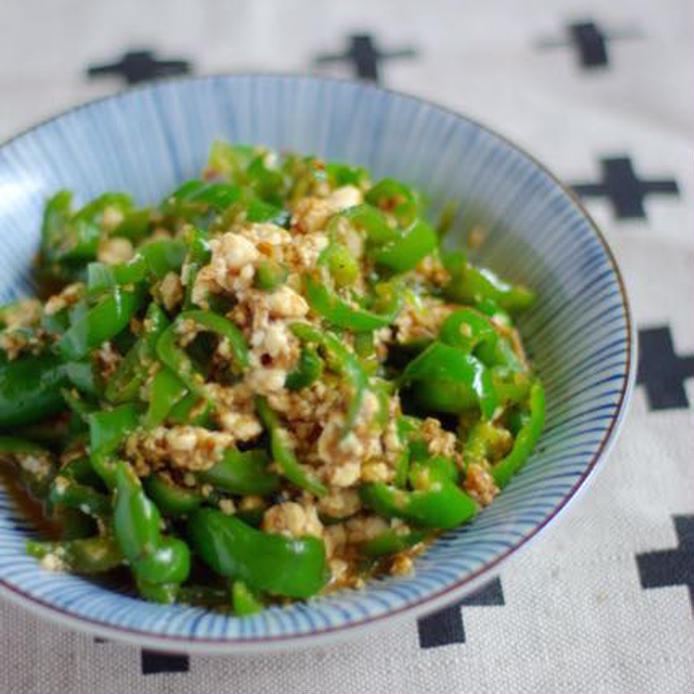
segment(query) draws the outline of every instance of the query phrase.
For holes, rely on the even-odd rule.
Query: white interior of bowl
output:
[[[583,481],[612,436],[628,390],[631,353],[630,327],[623,289],[614,262],[588,219],[554,179],[504,140],[461,117],[419,100],[358,84],[298,77],[240,76],[175,81],[137,90],[76,109],[20,136],[0,149],[0,302],[32,291],[28,268],[37,247],[43,200],[59,188],[73,189],[80,203],[106,190],[130,191],[141,203],[151,203],[200,171],[213,138],[306,152],[367,166],[376,178],[390,174],[424,190],[435,212],[450,200],[463,201],[448,243],[458,246],[471,225],[481,225],[487,237],[476,255],[504,276],[527,283],[539,292],[539,301],[520,322],[525,341],[547,388],[548,422],[537,452],[503,494],[470,525],[447,533],[417,561],[413,577],[373,580],[364,591],[345,591],[287,608],[276,607],[244,621],[190,607],[153,605],[105,589],[78,577],[44,572],[22,550],[29,528],[0,490],[0,580],[10,594],[81,626],[166,647],[204,648],[298,642],[294,637],[338,632],[397,613],[433,608],[460,595],[553,517]]]

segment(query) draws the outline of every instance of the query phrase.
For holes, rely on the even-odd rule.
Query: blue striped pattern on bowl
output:
[[[77,627],[164,648],[196,650],[230,650],[302,643],[383,621],[384,616],[422,613],[462,596],[549,522],[582,485],[614,437],[633,379],[633,342],[626,298],[617,267],[602,237],[577,203],[544,168],[499,136],[458,115],[411,97],[355,83],[304,77],[257,75],[176,80],[138,89],[77,108],[14,138],[0,149],[0,302],[31,291],[28,269],[36,249],[43,201],[58,188],[75,189],[80,203],[108,189],[133,191],[142,203],[156,201],[186,178],[198,174],[213,138],[295,150],[364,165],[377,177],[390,174],[422,188],[436,211],[452,200],[463,200],[448,243],[461,244],[463,231],[479,224],[487,234],[476,254],[488,265],[513,280],[521,280],[538,290],[539,301],[520,323],[525,341],[548,390],[548,422],[537,451],[501,496],[470,525],[445,534],[417,560],[413,577],[372,579],[363,590],[341,592],[288,607],[273,607],[255,617],[239,619],[191,607],[149,605],[126,593],[110,590],[78,577],[46,572],[24,554],[24,542],[34,532],[0,489],[0,581],[5,595]]]

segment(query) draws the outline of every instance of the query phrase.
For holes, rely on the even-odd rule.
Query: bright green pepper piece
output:
[[[490,300],[506,311],[513,313],[526,309],[534,303],[536,294],[523,285],[512,285],[502,280],[491,271],[485,268],[477,268],[467,263],[463,263],[454,269],[450,283],[444,288],[444,294],[450,299],[459,303],[473,304],[486,300]]]
[[[360,270],[358,261],[350,252],[348,248],[342,244],[333,242],[321,253],[318,260],[319,264],[326,264],[335,285],[339,288],[347,287],[353,284],[359,276]]]
[[[523,465],[536,445],[543,427],[545,418],[545,392],[541,383],[537,380],[530,389],[529,406],[529,415],[527,420],[521,427],[516,436],[511,452],[504,458],[493,466],[491,472],[496,484],[501,488],[505,487],[512,477]]]
[[[152,429],[163,423],[175,405],[185,396],[188,391],[186,386],[172,370],[163,365],[154,376],[150,391],[148,408],[142,423],[144,428]]]
[[[288,274],[288,270],[286,266],[275,261],[267,259],[259,261],[256,272],[255,283],[258,288],[264,291],[273,291],[283,284],[287,278]]]
[[[371,187],[365,195],[365,201],[383,210],[394,214],[400,226],[406,226],[412,223],[417,216],[419,204],[417,197],[413,190],[401,182],[391,178],[384,178]]]
[[[200,506],[203,501],[202,496],[194,490],[182,487],[169,480],[160,474],[155,473],[143,481],[144,489],[149,497],[164,515],[176,517],[187,515]]]
[[[24,356],[0,365],[0,428],[5,429],[35,422],[42,420],[64,409],[64,402],[60,390],[65,384],[65,372],[58,359],[50,354],[39,356]]]
[[[28,540],[26,546],[26,550],[29,555],[41,560],[50,555],[57,557],[64,568],[71,572],[89,575],[103,573],[114,569],[123,564],[124,558],[119,546],[113,537],[106,535],[58,542],[43,542]]]
[[[341,187],[347,185],[360,186],[368,180],[369,175],[366,168],[359,166],[351,166],[340,162],[332,161],[325,164],[325,170],[328,180],[332,187]]]
[[[490,372],[478,359],[455,348],[436,341],[408,364],[400,378],[400,384],[414,384],[416,396],[422,406],[442,412],[459,412],[478,405],[485,418],[491,418],[498,403],[498,397],[494,388]]]
[[[115,471],[114,464],[109,458],[112,453],[117,450],[128,435],[137,428],[139,417],[137,408],[132,404],[123,404],[112,409],[99,411],[89,414],[88,419],[90,438],[90,460],[95,471],[103,480],[109,488],[115,486]]]
[[[287,374],[285,381],[285,386],[288,390],[295,391],[309,387],[312,383],[321,378],[323,371],[323,361],[318,354],[314,347],[309,345],[303,347],[301,350],[298,364],[295,370]]]
[[[488,319],[470,308],[462,308],[449,315],[441,326],[439,338],[443,343],[456,347],[470,354],[478,345],[489,344],[494,348],[498,339],[498,335]]]
[[[71,479],[60,474],[53,480],[50,491],[49,498],[52,503],[58,504],[77,509],[88,515],[98,517],[104,517],[111,512],[111,505],[108,497],[91,487]]]
[[[269,432],[271,450],[274,461],[280,469],[282,474],[291,482],[317,496],[323,496],[327,493],[327,489],[315,476],[299,463],[288,443],[288,433],[280,424],[277,416],[272,410],[265,399],[259,395],[256,399],[256,409],[261,420]]]
[[[147,593],[156,595],[158,591],[148,591],[147,587],[159,585],[169,586],[180,584],[187,579],[190,568],[190,553],[186,544],[177,538],[162,536],[160,527],[161,518],[157,507],[146,495],[139,480],[127,463],[119,462],[116,466],[116,495],[113,522],[115,536],[136,577],[138,584],[142,583]],[[158,599],[168,601],[168,592],[163,592]]]
[[[234,614],[240,617],[247,616],[257,613],[263,609],[263,604],[259,599],[248,587],[243,581],[233,581],[232,594],[232,601]]]
[[[217,510],[202,508],[193,513],[188,522],[189,537],[196,552],[216,573],[237,580],[241,580],[254,590],[262,590],[271,594],[299,598],[308,598],[322,589],[327,579],[324,543],[320,539],[310,536],[295,538],[259,531],[247,525],[233,516],[228,516]]]
[[[85,356],[93,349],[97,348],[104,342],[111,339],[127,327],[139,304],[139,296],[136,292],[117,289],[75,322],[71,326],[58,341],[55,346],[57,352],[64,360],[78,360]]]
[[[132,211],[126,214],[123,219],[112,232],[113,237],[114,236],[127,238],[135,243],[148,236],[150,231],[152,215],[152,210],[146,208]]]
[[[406,491],[380,482],[363,485],[360,490],[362,501],[375,512],[386,517],[399,517],[422,527],[444,529],[453,528],[470,519],[477,513],[476,502],[451,482],[440,482],[433,484],[426,490]]]
[[[391,529],[387,529],[374,538],[365,541],[359,545],[360,552],[367,556],[379,556],[396,554],[405,550],[426,539],[428,533],[424,531],[413,530],[403,534]]]
[[[330,324],[356,332],[369,332],[389,325],[395,319],[393,315],[382,316],[366,310],[354,308],[335,294],[331,293],[325,286],[315,281],[309,274],[305,278],[307,298],[312,310],[327,320]]]
[[[361,407],[364,392],[368,384],[368,378],[357,356],[344,346],[340,340],[332,333],[325,331],[321,331],[306,323],[295,322],[290,325],[291,330],[303,343],[313,343],[325,349],[329,365],[343,375],[352,387],[352,399],[348,407],[346,419],[345,430],[349,431],[353,425]]]
[[[376,264],[395,273],[402,273],[414,269],[421,260],[432,252],[438,246],[438,239],[435,232],[431,226],[422,220],[416,220],[395,239],[378,248],[373,254]]]
[[[347,219],[354,228],[364,233],[369,244],[374,245],[380,245],[387,242],[395,240],[399,234],[398,230],[390,226],[382,212],[378,209],[368,204],[357,205],[339,213],[339,217]]]
[[[216,488],[232,494],[265,496],[271,494],[279,488],[279,477],[267,469],[269,461],[266,453],[260,449],[253,449],[242,452],[232,446],[224,452],[223,458],[212,467],[197,474],[198,480],[212,485]]]

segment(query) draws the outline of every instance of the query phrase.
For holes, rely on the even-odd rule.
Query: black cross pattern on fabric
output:
[[[648,194],[658,194],[679,195],[679,188],[677,182],[672,179],[650,180],[640,180],[635,173],[630,158],[626,157],[601,158],[602,182],[598,183],[576,183],[571,186],[577,194],[583,197],[606,197],[610,200],[617,218],[623,219],[646,218],[643,202]]]
[[[609,65],[608,41],[617,39],[634,38],[640,37],[641,33],[631,29],[626,29],[619,31],[612,31],[608,33],[592,20],[587,20],[570,23],[564,29],[568,36],[566,40],[554,39],[543,39],[538,42],[538,47],[542,49],[556,48],[571,45],[576,47],[579,65],[585,69],[603,68]]]
[[[372,36],[366,34],[354,34],[349,37],[349,48],[345,53],[324,55],[318,56],[315,61],[320,64],[345,61],[351,61],[354,68],[355,76],[361,79],[379,82],[379,64],[381,60],[394,58],[413,57],[417,54],[413,48],[407,48],[390,51],[382,51],[375,46]]]
[[[689,404],[684,384],[685,379],[694,377],[694,355],[679,356],[675,353],[670,329],[667,325],[651,328],[639,329],[639,361],[637,375],[637,383],[645,387],[649,408],[653,410],[676,409],[687,409]]]
[[[90,78],[99,77],[103,75],[117,75],[123,77],[128,84],[134,84],[158,78],[176,75],[187,74],[192,70],[188,61],[178,59],[170,60],[158,60],[151,51],[133,51],[127,53],[116,63],[88,67],[87,73]]]
[[[678,546],[674,549],[655,551],[642,554],[636,556],[641,585],[646,589],[686,585],[689,591],[690,603],[694,610],[694,515],[673,516],[674,525],[678,538]]]
[[[500,578],[496,577],[468,596],[454,604],[418,620],[419,643],[421,648],[431,648],[458,643],[465,643],[466,638],[461,607],[467,606],[499,606],[505,604]]]
[[[167,673],[175,673],[188,672],[190,668],[189,656],[185,654],[166,653],[142,649],[141,654],[141,670],[143,675]]]

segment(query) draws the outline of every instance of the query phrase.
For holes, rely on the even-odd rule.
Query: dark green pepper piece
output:
[[[326,582],[327,576],[324,544],[320,539],[310,536],[292,538],[277,534],[266,533],[252,528],[233,516],[228,516],[219,511],[202,508],[193,513],[188,522],[188,530],[192,545],[201,558],[218,574],[237,580],[241,580],[254,590],[262,590],[271,594],[299,598],[307,598],[319,592]]]
[[[175,517],[183,516],[189,514],[202,504],[203,498],[198,492],[178,485],[160,474],[155,473],[143,481],[144,489],[149,497],[164,515]]]
[[[110,536],[98,536],[87,538],[56,542],[43,542],[28,540],[26,546],[27,554],[41,560],[48,556],[55,556],[60,563],[61,567],[70,572],[89,575],[107,572],[123,564],[124,558],[119,546],[115,539]]]
[[[271,494],[279,488],[279,477],[267,469],[269,461],[266,453],[261,449],[253,449],[241,452],[234,446],[225,451],[223,458],[212,467],[196,474],[199,480],[221,490],[232,494],[265,496]]]

